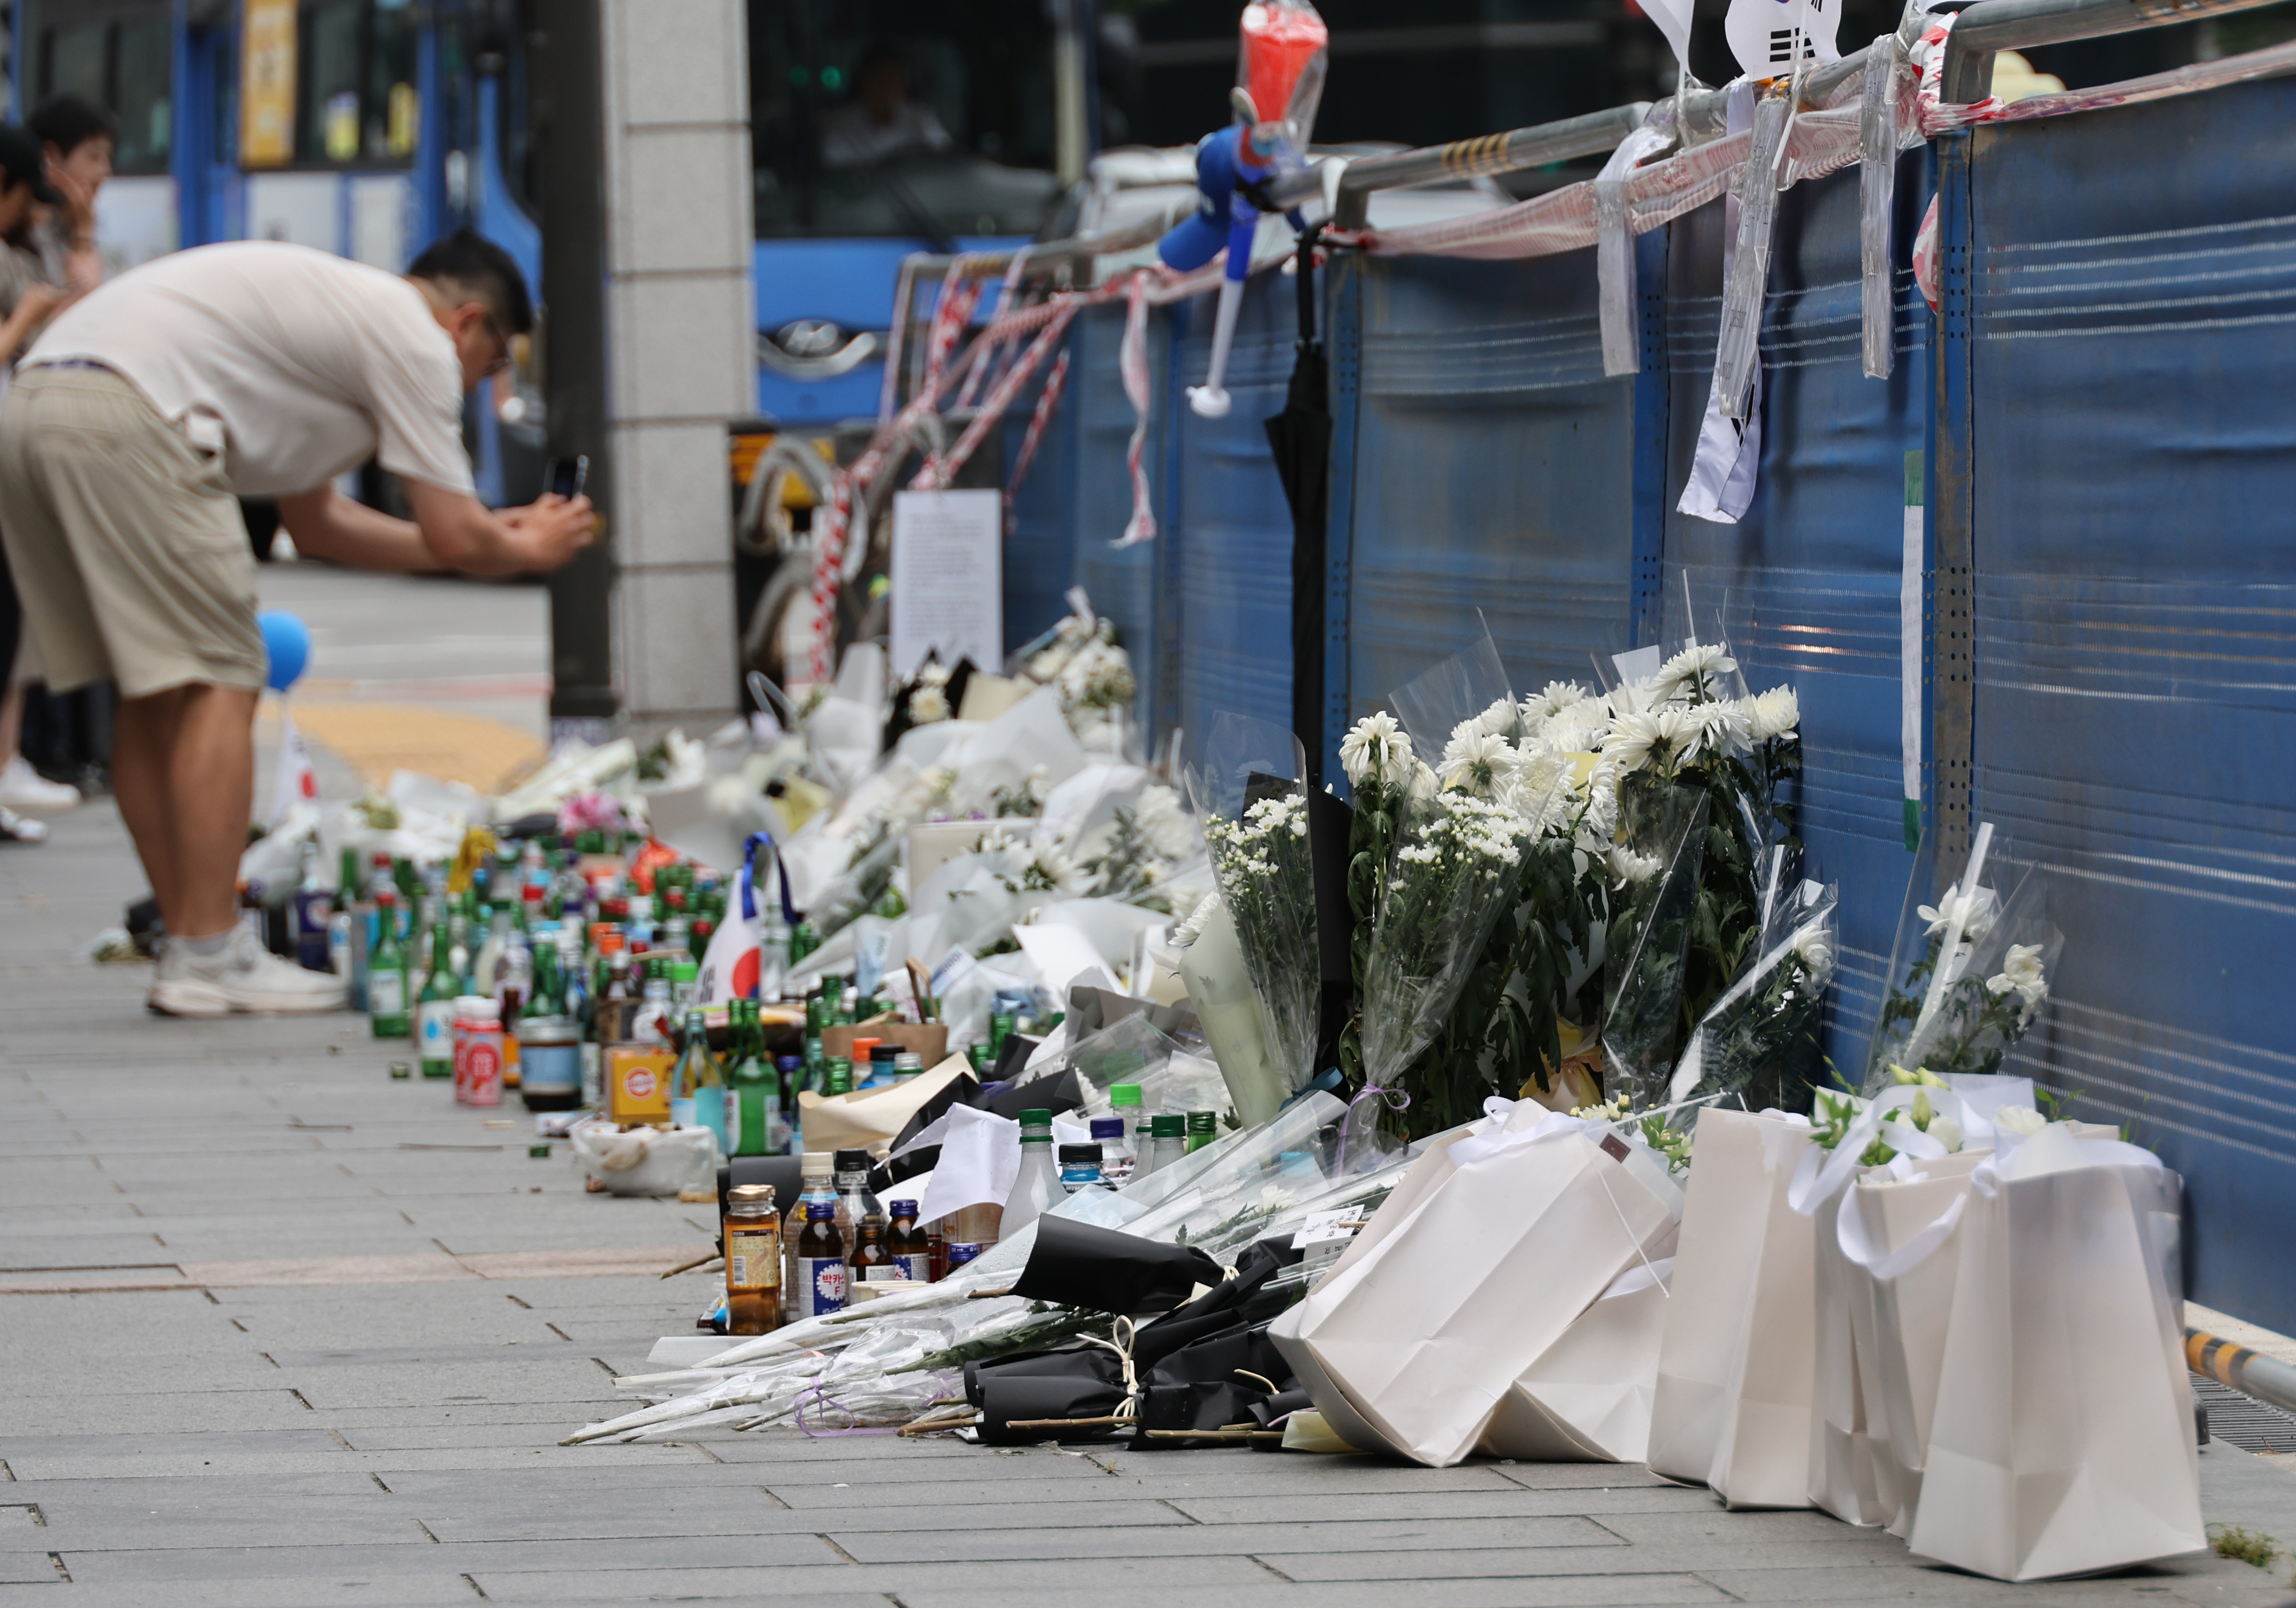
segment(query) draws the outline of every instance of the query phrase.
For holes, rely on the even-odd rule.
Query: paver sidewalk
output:
[[[145,967],[94,967],[76,951],[141,885],[114,812],[103,802],[59,822],[50,846],[0,854],[0,1352],[12,1376],[0,1404],[0,1604],[297,1605],[746,1599],[885,1608],[1170,1607],[1177,1600],[1253,1608],[1913,1600],[1947,1604],[2277,1604],[2285,1577],[2208,1556],[2104,1579],[2012,1588],[1915,1563],[1897,1540],[1808,1513],[1724,1514],[1710,1496],[1618,1466],[1475,1464],[1450,1470],[1237,1450],[1075,1453],[715,1432],[694,1443],[565,1448],[570,1428],[634,1405],[609,1387],[664,1333],[689,1331],[707,1276],[661,1282],[652,1271],[709,1237],[708,1209],[585,1195],[565,1153],[529,1160],[529,1120],[513,1104],[491,1127],[436,1084],[388,1080],[382,1047],[353,1019],[169,1023],[144,1014]],[[2296,1542],[2296,1476],[2218,1443],[2202,1457],[2209,1514]]]

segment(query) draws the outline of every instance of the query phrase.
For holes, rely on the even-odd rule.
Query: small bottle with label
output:
[[[1071,1195],[1088,1190],[1104,1189],[1108,1187],[1103,1177],[1101,1146],[1095,1143],[1062,1144],[1058,1146],[1061,1186],[1065,1193]]]
[[[811,1199],[806,1206],[806,1224],[798,1240],[794,1260],[798,1279],[797,1316],[801,1318],[824,1316],[842,1310],[847,1303],[846,1289],[849,1272],[843,1237],[839,1232],[836,1220],[838,1206],[834,1200]]]
[[[901,1279],[919,1284],[933,1282],[931,1240],[917,1222],[918,1202],[904,1199],[890,1202],[890,1221],[886,1243]]]
[[[728,1333],[751,1335],[770,1333],[782,1322],[781,1289],[783,1268],[780,1228],[771,1185],[736,1185],[729,1192],[727,1210],[723,1226],[726,1253]]]
[[[832,1188],[833,1161],[832,1153],[801,1152],[800,1198],[794,1202],[783,1222],[783,1241],[784,1268],[783,1285],[783,1321],[791,1323],[803,1315],[800,1303],[800,1284],[796,1265],[797,1248],[806,1225],[808,1209],[817,1201],[829,1202],[833,1211],[838,1199]]]
[[[1126,1132],[1127,1123],[1122,1116],[1093,1119],[1090,1125],[1091,1139],[1101,1147],[1101,1170],[1103,1180],[1114,1187],[1120,1187],[1131,1174],[1133,1160]]]
[[[849,1259],[849,1290],[862,1284],[883,1282],[899,1276],[899,1270],[886,1243],[886,1221],[882,1216],[871,1215],[859,1224]]]

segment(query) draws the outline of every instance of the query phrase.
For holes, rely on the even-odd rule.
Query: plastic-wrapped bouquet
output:
[[[1774,847],[1765,866],[1759,953],[1701,1020],[1675,1070],[1669,1098],[1678,1101],[1711,1094],[1735,1095],[1751,1109],[1800,1110],[1826,1077],[1819,1037],[1824,992],[1835,967],[1837,889],[1799,878],[1787,846]]]
[[[1056,688],[1063,714],[1082,745],[1091,752],[1119,753],[1138,685],[1127,651],[1119,644],[1114,622],[1095,615],[1081,591],[1070,594],[1075,611],[1018,656],[1018,669],[1029,680]]]
[[[2062,946],[2062,936],[2046,917],[2046,878],[2036,866],[2018,860],[1990,822],[1980,824],[1964,873],[1940,894],[1931,893],[1940,882],[1933,844],[1925,841],[1912,874],[1863,1085],[1869,1095],[1885,1087],[1893,1069],[1945,1073],[1997,1073],[2007,1053],[2033,1025]]]
[[[1472,1116],[1487,1091],[1479,1068],[1471,1063],[1429,1066],[1406,1088],[1401,1074],[1440,1031],[1495,924],[1513,904],[1528,822],[1507,804],[1472,790],[1471,784],[1442,787],[1431,797],[1409,802],[1373,925],[1364,972],[1362,1006],[1363,1095],[1401,1112],[1425,1105],[1405,1124],[1411,1132],[1434,1132]]]
[[[1292,734],[1268,723],[1226,712],[1215,719],[1201,767],[1190,769],[1188,782],[1203,824],[1215,879],[1261,1011],[1264,1038],[1290,1092],[1304,1087],[1312,1075],[1319,1027],[1320,973],[1314,880],[1308,835],[1304,752]]]

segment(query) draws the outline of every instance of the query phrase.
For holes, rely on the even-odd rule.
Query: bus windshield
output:
[[[906,236],[941,244],[959,235],[1032,234],[1057,200],[1051,52],[1042,0],[955,0],[931,6],[906,0],[749,0],[756,231],[760,238]]]

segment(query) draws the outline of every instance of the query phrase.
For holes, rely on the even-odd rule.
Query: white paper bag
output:
[[[1812,1219],[1795,1213],[1787,1198],[1797,1167],[1813,1142],[1808,1120],[1775,1113],[1753,1114],[1710,1107],[1698,1119],[1672,1292],[1665,1315],[1646,1461],[1653,1473],[1709,1484],[1733,1507],[1807,1507],[1816,1333]]]
[[[1889,1532],[1903,1537],[1909,1531],[1926,1454],[1960,1253],[1958,1229],[1972,1170],[1992,1157],[1987,1149],[1919,1163],[1902,1179],[1885,1169],[1870,1169],[1842,1199],[1833,1244],[1841,1259],[1877,1496]],[[1821,1399],[1833,1399],[1822,1382]]]
[[[1568,1327],[1561,1338],[1521,1374],[1496,1407],[1478,1449],[1485,1456],[1528,1461],[1642,1462],[1647,1445],[1652,1401],[1673,1259],[1633,1266]]]
[[[1858,1336],[1872,1334],[1871,1287],[1857,1281],[1837,1243],[1837,1219],[1849,1192],[1843,1191],[1820,1205],[1813,1216],[1813,1283],[1816,1366],[1809,1427],[1808,1496],[1810,1505],[1852,1524],[1869,1527],[1884,1524],[1895,1510],[1882,1496],[1866,1391],[1860,1372]]]
[[[1364,1233],[1372,1243],[1351,1252],[1269,1332],[1319,1408],[1350,1443],[1436,1466],[1452,1466],[1473,1452],[1503,1396],[1620,1274],[1672,1237],[1681,1198],[1657,1157],[1603,1125],[1533,1111],[1518,1128],[1455,1140],[1447,1148],[1453,1173],[1405,1204],[1393,1227],[1374,1235],[1398,1202],[1390,1199]]]
[[[1924,1473],[1908,1543],[1915,1553],[1999,1579],[2025,1580],[2102,1571],[2204,1549],[2192,1399],[2180,1340],[2180,1307],[2166,1271],[2179,1211],[2180,1181],[2147,1152],[2114,1141],[2081,1139],[2052,1126],[1975,1169],[1960,1228],[1961,1253]]]

